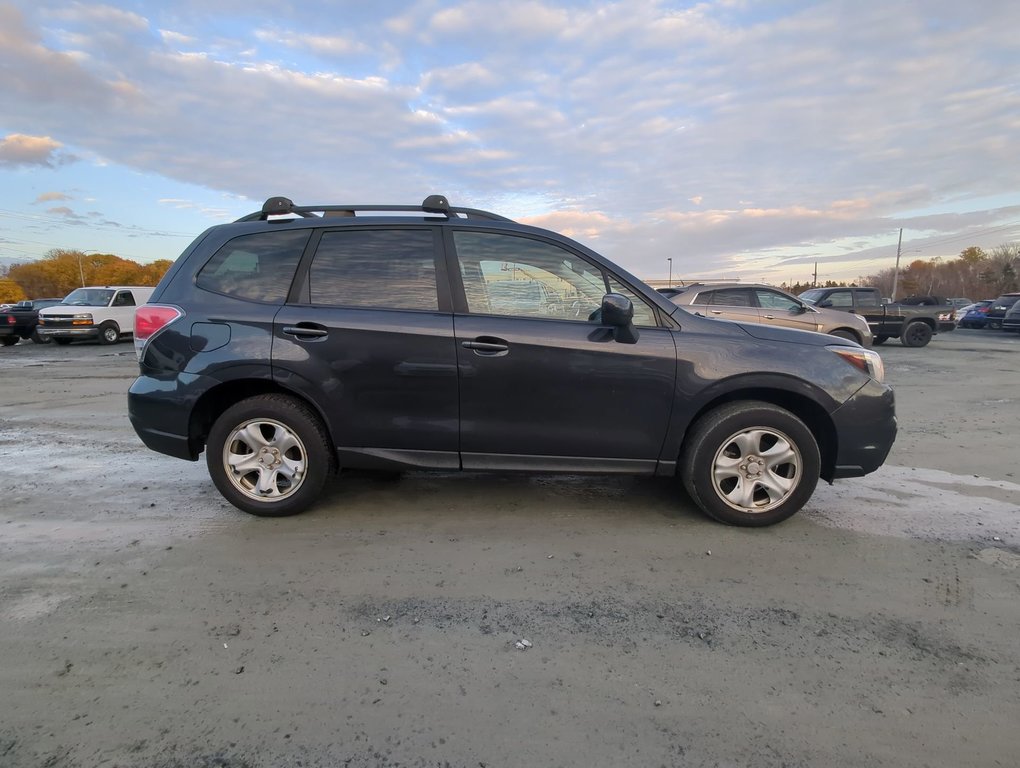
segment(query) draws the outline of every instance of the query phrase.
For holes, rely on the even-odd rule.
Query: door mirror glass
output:
[[[609,293],[603,297],[600,311],[602,324],[612,327],[614,338],[617,342],[633,344],[638,341],[638,332],[633,323],[634,311],[633,303],[628,297],[615,293]]]

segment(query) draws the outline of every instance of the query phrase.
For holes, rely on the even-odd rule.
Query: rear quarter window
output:
[[[221,247],[203,267],[196,278],[196,284],[202,289],[247,300],[281,304],[285,301],[309,236],[307,229],[258,233],[236,237]]]

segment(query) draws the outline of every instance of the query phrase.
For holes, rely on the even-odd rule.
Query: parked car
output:
[[[946,300],[935,296],[911,296],[898,303],[887,302],[881,296],[879,289],[874,287],[835,287],[810,289],[800,294],[799,298],[819,308],[827,308],[856,313],[865,318],[874,335],[874,345],[880,345],[890,338],[898,337],[904,347],[925,347],[936,333],[955,330],[955,308],[948,304]]]
[[[986,316],[986,326],[991,329],[997,330],[1003,328],[1003,320],[1007,311],[1016,304],[1020,297],[1020,293],[1005,293],[996,298],[988,309]]]
[[[819,309],[789,294],[767,285],[722,283],[693,285],[670,298],[672,302],[693,313],[703,317],[769,324],[828,334],[870,347],[873,341],[872,333],[866,320],[861,315],[829,309]]]
[[[958,327],[961,328],[971,329],[984,328],[987,322],[987,313],[993,302],[992,300],[981,300],[961,309],[958,315]]]
[[[311,506],[336,468],[592,472],[679,476],[696,505],[719,521],[752,527],[777,523],[795,513],[812,494],[818,480],[866,475],[883,464],[896,434],[894,403],[878,353],[840,339],[755,323],[723,323],[689,314],[630,274],[570,238],[475,209],[451,207],[443,196],[432,195],[419,206],[348,205],[301,207],[284,198],[270,198],[258,212],[205,231],[178,259],[134,318],[140,374],[128,391],[129,418],[139,437],[153,450],[194,462],[202,453],[217,490],[238,509],[260,516],[291,515]],[[545,297],[560,296],[537,314],[531,287],[516,298],[496,286],[509,280],[543,284]]]
[[[957,311],[957,315],[959,316],[964,308],[970,306],[974,303],[971,299],[963,297],[951,297],[945,300],[950,305],[954,307]]]
[[[33,300],[22,301],[0,310],[0,344],[7,346],[14,345],[21,339],[29,339],[37,343],[46,343],[49,339],[42,337],[37,333],[38,316],[40,310],[46,307],[57,305],[63,301],[59,298],[42,298]]]
[[[1002,321],[1002,329],[1006,331],[1020,332],[1020,301],[1016,301],[1005,314]]]
[[[98,339],[101,344],[112,344],[133,333],[134,309],[147,301],[155,288],[142,286],[94,286],[76,289],[66,296],[59,305],[44,309],[39,312],[37,331],[40,336],[54,341],[58,344],[68,344],[77,339]]]

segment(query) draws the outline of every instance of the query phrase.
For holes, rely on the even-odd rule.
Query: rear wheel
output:
[[[889,337],[885,335],[876,335],[873,339],[873,345],[880,345],[886,342]]]
[[[922,347],[928,344],[933,336],[933,332],[931,327],[925,323],[920,321],[914,321],[906,326],[901,335],[901,342],[904,346],[911,347]]]
[[[248,398],[227,409],[215,422],[209,434],[206,455],[210,476],[220,492],[231,504],[252,515],[272,517],[294,515],[307,509],[317,498],[327,478],[335,468],[335,458],[324,428],[317,415],[303,403],[286,395],[272,394]]]
[[[116,323],[112,321],[107,321],[100,325],[99,330],[99,340],[101,344],[108,345],[118,342],[120,338],[120,330]]]
[[[987,328],[995,330],[998,330],[1002,328],[1002,324],[1001,321],[995,320],[989,320],[986,325]]]
[[[765,402],[744,401],[723,405],[703,415],[693,427],[684,444],[681,459],[682,480],[692,499],[710,516],[721,522],[734,525],[757,527],[778,523],[790,517],[806,503],[816,487],[820,471],[820,453],[814,435],[801,420],[786,410]]]

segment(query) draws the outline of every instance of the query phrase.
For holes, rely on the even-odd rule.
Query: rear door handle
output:
[[[479,337],[478,339],[462,342],[462,347],[473,350],[476,355],[483,356],[502,356],[508,354],[509,346],[504,340],[490,337]]]

